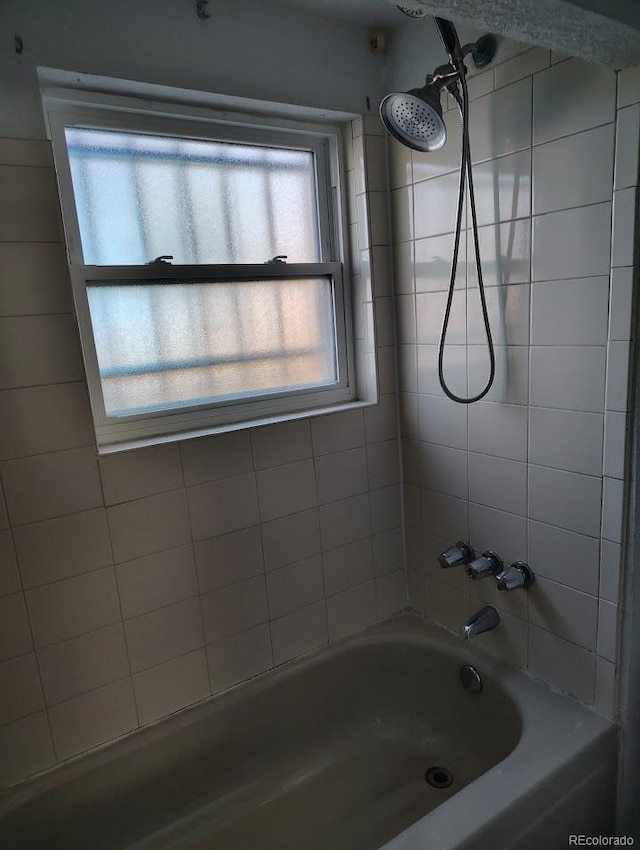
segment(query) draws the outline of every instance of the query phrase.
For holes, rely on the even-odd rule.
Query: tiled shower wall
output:
[[[405,512],[410,601],[431,620],[456,630],[472,612],[488,602],[500,610],[503,628],[477,638],[478,645],[505,657],[610,716],[614,714],[630,340],[640,105],[640,75],[633,71],[620,74],[536,48],[473,79],[470,132],[484,276],[496,350],[496,381],[486,399],[467,407],[448,400],[437,382],[437,351],[448,282],[457,196],[460,133],[456,111],[444,115],[451,135],[446,148],[435,154],[412,153],[394,142],[390,151],[395,279],[398,318]],[[488,365],[470,232],[464,233],[444,373],[454,393],[473,395],[484,386]],[[458,539],[469,539],[476,550],[495,549],[507,563],[520,559],[530,563],[537,580],[529,592],[498,593],[493,578],[473,583],[461,569],[441,570],[436,554]]]
[[[110,740],[390,615],[407,605],[403,551],[393,313],[389,256],[383,140],[356,121],[349,130],[346,161],[353,194],[349,208],[355,278],[354,317],[360,379],[369,398],[380,394],[377,406],[97,458],[59,222],[58,199],[49,143],[43,140],[0,140],[0,608],[0,785],[9,785],[65,759]],[[378,354],[376,387],[373,323],[373,299],[376,303]],[[371,148],[371,165],[365,175],[363,152]]]

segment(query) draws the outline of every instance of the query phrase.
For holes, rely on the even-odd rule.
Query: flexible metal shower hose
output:
[[[462,153],[455,234],[450,281],[438,352],[438,374],[440,384],[445,394],[453,401],[464,404],[471,404],[485,397],[490,390],[495,376],[495,354],[486,301],[480,254],[469,136],[469,97],[464,68],[459,79],[462,90],[462,100],[457,90],[451,92],[458,104],[462,119]],[[466,181],[468,183],[475,253],[475,260],[478,278],[479,294],[489,354],[490,366],[488,381],[482,391],[471,397],[458,396],[450,390],[446,383],[443,367],[445,345],[453,299],[461,233],[461,225]]]

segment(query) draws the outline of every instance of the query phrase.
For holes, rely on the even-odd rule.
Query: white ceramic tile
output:
[[[150,496],[183,487],[182,472],[179,447],[175,444],[165,444],[137,450],[111,454],[100,459],[99,465],[106,505],[110,505]]]
[[[640,114],[640,103],[618,110],[616,117],[616,140],[615,163],[614,190],[618,190],[637,185],[638,181],[639,166]]]
[[[251,450],[249,436],[246,431],[236,431],[231,433],[182,442],[181,449],[185,481],[188,487],[250,472],[252,468]]]
[[[603,481],[602,514],[602,538],[617,543],[621,543],[623,534],[624,482],[618,479],[605,477]]]
[[[94,449],[83,448],[9,461],[0,465],[9,515],[14,525],[35,522],[102,506],[102,495]]]
[[[32,166],[52,169],[53,165],[51,146],[48,141],[36,139],[18,138],[2,138],[0,142],[0,164],[7,165]]]
[[[387,187],[386,176],[386,139],[382,136],[376,136],[368,135],[364,137],[365,160],[367,181],[367,188],[371,191],[385,191]]]
[[[361,132],[358,136],[354,136],[352,146],[352,153],[354,162],[355,182],[356,193],[360,195],[366,192],[367,188],[366,183],[365,158],[365,144],[363,136]]]
[[[542,629],[531,626],[529,632],[529,670],[539,676],[586,703],[592,704],[595,693],[595,654],[566,641]]]
[[[428,619],[454,632],[458,633],[470,614],[469,599],[468,593],[462,593],[440,582],[427,579],[426,584],[426,597],[425,604]]]
[[[599,554],[599,543],[597,539],[579,534],[560,528],[529,520],[529,555],[528,562],[534,574],[550,579],[594,596],[598,595]]]
[[[527,472],[526,464],[515,461],[469,452],[469,492],[471,501],[523,516],[526,512],[527,494],[526,490]]]
[[[618,605],[600,599],[598,608],[597,652],[600,656],[611,662],[615,662],[617,657],[618,612]]]
[[[133,685],[141,724],[150,723],[207,698],[210,693],[207,664],[204,650],[199,650],[140,673],[133,677]]]
[[[400,485],[392,485],[392,486],[370,491],[369,497],[370,503],[371,531],[375,534],[397,527],[402,523],[402,494]]]
[[[375,321],[375,341],[378,346],[386,346],[393,345],[395,341],[395,319],[393,298],[389,297],[377,297],[374,305]]]
[[[527,409],[522,406],[479,402],[469,406],[469,450],[514,460],[527,460]]]
[[[626,429],[626,414],[619,412],[606,411],[605,416],[604,455],[604,474],[608,477],[621,479],[625,477],[625,451]]]
[[[411,294],[401,295],[396,297],[396,311],[398,334],[398,342],[406,344],[415,344],[416,340],[416,302],[415,295]]]
[[[474,100],[494,90],[494,69],[492,68],[486,71],[479,71],[474,68],[472,68],[468,80],[468,91],[470,100]]]
[[[627,405],[629,374],[630,346],[629,342],[621,342],[613,341],[608,344],[607,359],[606,404],[606,410],[625,412]]]
[[[432,490],[460,498],[467,499],[469,490],[468,477],[467,452],[457,449],[426,443],[420,443],[420,464],[422,485]]]
[[[31,653],[0,663],[0,691],[3,695],[0,704],[0,726],[14,721],[40,711],[44,706],[39,673],[35,655]]]
[[[627,266],[632,266],[634,261],[634,248],[637,207],[636,191],[635,187],[615,191],[613,195],[613,234],[611,250],[611,263],[612,267]]]
[[[387,190],[383,191],[370,191],[367,196],[369,205],[371,240],[371,246],[387,245],[390,244],[390,239],[388,213],[389,204]]]
[[[485,293],[486,303],[494,345],[529,345],[529,284],[513,285],[488,288]],[[478,289],[474,288],[467,291],[467,338],[470,345],[486,345],[486,332]]]
[[[371,260],[372,292],[373,296],[377,299],[387,296],[393,296],[393,290],[391,268],[391,257],[392,255],[390,246],[373,246],[371,253]]]
[[[369,501],[368,495],[364,494],[322,506],[320,510],[320,526],[323,552],[329,550],[369,535],[371,531],[371,523]]]
[[[376,610],[377,618],[381,620],[392,616],[406,609],[408,605],[408,589],[406,572],[404,568],[375,579],[376,601]]]
[[[0,480],[0,528],[8,528],[9,524],[8,516],[4,492],[1,479]]]
[[[531,107],[532,91],[531,80],[524,79],[472,101],[470,108],[470,136],[472,156],[474,163],[512,153],[531,146]]]
[[[415,281],[417,269],[414,263],[414,241],[409,241],[400,243],[394,244],[392,249],[393,261],[393,278],[394,292],[398,294],[415,292]]]
[[[47,704],[52,705],[93,690],[128,676],[130,671],[122,624],[118,623],[92,633],[44,648],[38,652],[38,659],[44,692]]]
[[[319,516],[317,508],[290,515],[286,517],[262,524],[262,537],[265,565],[268,570],[274,569],[312,557],[321,551]]]
[[[116,572],[122,612],[125,619],[140,615],[195,596],[198,591],[192,546],[186,545],[121,564],[116,567]]]
[[[402,528],[396,528],[384,532],[374,536],[372,541],[373,555],[373,563],[374,575],[377,577],[393,572],[402,567],[404,563],[404,550]],[[326,558],[325,560],[325,577],[326,575]]]
[[[395,346],[390,345],[385,347],[379,347],[377,349],[379,390],[381,395],[392,394],[397,391],[396,352]],[[385,299],[386,302],[392,299]]]
[[[492,387],[484,397],[483,401],[494,401],[506,404],[527,404],[529,388],[529,350],[523,346],[495,346],[495,377]],[[468,389],[469,396],[474,396],[485,389],[489,374],[489,362],[486,346],[468,346],[468,374],[469,378]]]
[[[47,715],[45,712],[40,712],[0,728],[0,787],[8,787],[36,773],[49,767],[55,762],[55,758]]]
[[[607,332],[609,297],[609,278],[604,276],[579,279],[537,283],[532,285],[532,345],[605,345],[607,340]]]
[[[484,285],[488,287],[530,282],[531,274],[530,266],[531,250],[531,218],[526,218],[478,228],[478,237]],[[474,233],[470,228],[467,232],[467,249],[468,287],[477,287],[477,273],[475,261]]]
[[[421,468],[421,452],[426,444],[421,443],[417,440],[412,440],[404,439],[402,443],[403,471],[403,483],[405,488],[414,486],[420,487],[422,483]]]
[[[389,148],[390,180],[390,189],[395,189],[400,187],[409,185],[412,181],[412,165],[411,150],[406,146],[391,137],[388,142]]]
[[[619,74],[618,107],[621,108],[640,101],[640,70],[637,65],[622,69]]]
[[[497,88],[507,85],[517,80],[534,74],[544,69],[550,65],[550,51],[540,47],[536,47],[528,50],[512,59],[503,62],[496,66],[495,71],[495,83]]]
[[[601,66],[576,59],[572,59],[534,75],[533,100],[534,118],[533,131],[534,145],[614,121],[616,78],[612,71]]]
[[[628,341],[631,337],[633,284],[633,268],[629,267],[611,269],[609,333],[609,340]]]
[[[440,150],[429,152],[412,151],[413,171],[413,179],[414,183],[433,178],[452,172],[459,172],[462,149],[462,130],[459,112],[457,108],[445,112],[443,117],[447,128],[447,136],[446,143]]]
[[[328,637],[326,607],[324,602],[320,602],[294,612],[276,620],[271,623],[271,630],[274,660],[274,664],[278,665],[318,648],[327,643]]]
[[[76,327],[70,315],[54,316],[36,316],[8,317],[0,319],[0,389],[7,389],[49,384],[79,381],[83,379],[82,361]]]
[[[376,608],[375,585],[373,580],[335,595],[327,600],[327,622],[329,641],[339,640],[357,632],[376,621]]]
[[[417,342],[423,344],[438,344],[441,336],[447,299],[447,294],[443,292],[435,292],[431,293],[417,293],[416,301]],[[466,341],[466,295],[464,290],[459,290],[454,293],[447,331],[446,344],[455,345],[464,345]]]
[[[261,536],[259,526],[255,526],[195,543],[195,550],[199,591],[203,593],[264,573]]]
[[[539,576],[529,592],[529,621],[534,625],[545,629],[562,638],[590,650],[595,651],[598,619],[598,600],[592,596]]]
[[[264,577],[260,576],[219,589],[201,597],[203,622],[206,643],[213,643],[266,622],[268,617],[266,587]]]
[[[468,538],[469,525],[468,518],[468,502],[463,500],[424,489],[422,496],[423,526],[425,531],[444,539],[454,541]]]
[[[0,245],[0,315],[35,315],[72,313],[72,293],[64,247],[61,243],[33,243],[7,242]]]
[[[429,395],[420,395],[419,400],[419,410],[420,440],[461,449],[467,449],[467,408],[445,397]]]
[[[467,348],[463,345],[454,345],[446,344],[443,360],[443,368],[444,378],[449,390],[458,395],[467,396]],[[438,364],[438,345],[421,345],[417,347],[418,392],[445,396],[439,381]]]
[[[410,608],[419,613],[420,615],[425,616],[425,580],[423,576],[414,570],[408,570],[408,595]]]
[[[609,274],[611,235],[611,203],[601,203],[593,205],[535,216],[533,222],[532,280],[543,281],[605,275]]]
[[[617,683],[615,665],[611,662],[597,656],[596,663],[596,690],[594,708],[596,712],[611,720],[615,719]]]
[[[251,440],[255,469],[264,469],[306,459],[311,456],[311,433],[309,420],[296,420],[253,429],[251,433]]]
[[[531,370],[530,403],[535,406],[567,409],[579,411],[601,413],[604,409],[606,351],[605,347],[591,347],[581,346],[559,347],[552,346],[538,347],[531,347]]]
[[[369,445],[367,449],[367,462],[369,486],[373,489],[388,486],[399,483],[401,476],[399,448],[397,439]]]
[[[359,251],[366,250],[371,246],[371,238],[369,225],[370,221],[369,215],[368,196],[365,194],[358,194],[356,198],[357,222],[357,246],[353,246],[354,249]],[[356,173],[356,188],[358,183],[358,173]]]
[[[417,183],[413,186],[414,208],[414,238],[419,239],[440,234],[454,232],[456,228],[456,220],[459,176],[456,171]],[[462,226],[466,227],[466,220],[463,212]],[[392,216],[396,211],[392,206]]]
[[[610,166],[613,161],[614,143],[614,124],[604,126],[572,135],[533,148],[533,214],[537,215],[611,200],[611,175]]]
[[[4,661],[32,651],[32,639],[24,596],[22,592],[0,597],[0,660]]]
[[[316,486],[313,461],[307,460],[267,470],[259,471],[257,475],[258,495],[262,520],[272,520],[295,512],[317,506]]]
[[[528,624],[523,620],[504,611],[500,611],[501,622],[499,627],[494,630],[480,635],[477,644],[482,650],[505,660],[516,667],[526,667],[528,654]]]
[[[473,503],[469,505],[470,542],[477,552],[482,552],[490,549],[498,552],[502,558],[504,562],[510,563],[516,560],[527,560],[527,541],[526,518]]]
[[[529,459],[532,463],[596,476],[602,474],[603,414],[597,414],[532,407],[530,411],[530,432]]]
[[[396,243],[408,241],[414,238],[413,215],[413,203],[414,189],[412,185],[392,190],[391,195],[392,231],[393,242]]]
[[[311,422],[311,433],[313,440],[313,452],[316,456],[338,451],[342,451],[364,445],[364,415],[362,410],[351,410],[341,413],[333,413],[328,416],[317,416]]]
[[[27,600],[35,645],[39,648],[90,632],[120,621],[120,609],[114,571],[111,567],[27,591]]]
[[[454,244],[454,233],[415,240],[415,291],[420,292],[445,291],[449,288]],[[466,252],[466,234],[463,233],[460,241],[456,280],[457,287],[465,288]]]
[[[599,595],[604,600],[617,604],[619,600],[620,584],[621,556],[621,545],[607,540],[601,540]]]
[[[270,618],[277,618],[324,599],[323,561],[320,555],[308,560],[269,572],[267,576],[267,588]]]
[[[168,493],[149,497],[109,508],[107,512],[115,561],[122,562],[179,546],[190,542],[190,533],[187,506],[184,491],[179,490]]]
[[[195,540],[203,539],[254,525],[259,521],[255,478],[253,474],[248,474],[187,489],[188,502],[192,533]],[[269,476],[269,472],[260,474]]]
[[[185,600],[124,622],[132,674],[198,649],[204,645],[199,600],[194,598]]]
[[[57,189],[53,169],[27,166],[0,165],[0,195],[5,200],[0,218],[0,242],[60,242],[62,237]]]
[[[0,596],[12,594],[21,591],[21,586],[20,575],[18,569],[17,560],[11,533],[8,529],[0,531]]]
[[[377,405],[366,408],[364,412],[365,426],[365,434],[367,443],[377,443],[397,438],[398,434],[398,421],[397,400],[394,394],[380,396]]]
[[[371,538],[366,537],[361,540],[357,540],[323,554],[324,576],[327,596],[332,596],[373,578],[373,556]]]
[[[93,445],[94,437],[86,387],[82,382],[3,391],[0,395],[0,458],[6,459]]]
[[[365,449],[359,448],[327,455],[315,460],[315,465],[318,500],[320,504],[324,504],[366,492],[368,490],[367,457]]]
[[[533,519],[593,537],[599,537],[600,519],[601,479],[569,472],[531,465],[529,469],[529,516]]]
[[[531,156],[529,150],[525,150],[474,166],[474,186],[478,226],[482,226],[529,216],[531,212]]]
[[[206,647],[212,693],[216,693],[240,682],[245,681],[271,668],[273,664],[270,629],[268,625],[264,624]]]
[[[59,759],[65,759],[129,732],[137,726],[137,719],[131,680],[124,679],[52,707],[49,714],[56,751]]]

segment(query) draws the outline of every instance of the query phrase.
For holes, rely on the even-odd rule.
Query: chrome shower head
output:
[[[431,77],[427,77],[426,85],[403,93],[398,92],[387,95],[380,104],[380,117],[387,130],[401,143],[417,151],[427,152],[439,150],[446,143],[446,127],[443,119],[440,98],[441,85],[433,82]]]

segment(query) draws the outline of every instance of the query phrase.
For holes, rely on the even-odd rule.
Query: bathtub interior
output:
[[[0,822],[0,845],[16,850],[55,847],[71,850],[164,847],[183,846],[278,850],[299,847],[375,848],[398,834],[504,759],[518,745],[523,721],[516,704],[495,677],[487,676],[482,694],[468,693],[459,681],[460,656],[414,635],[378,630],[267,675],[30,784],[12,800]],[[424,781],[425,770],[434,765],[446,767],[454,777],[450,787],[435,790]]]

